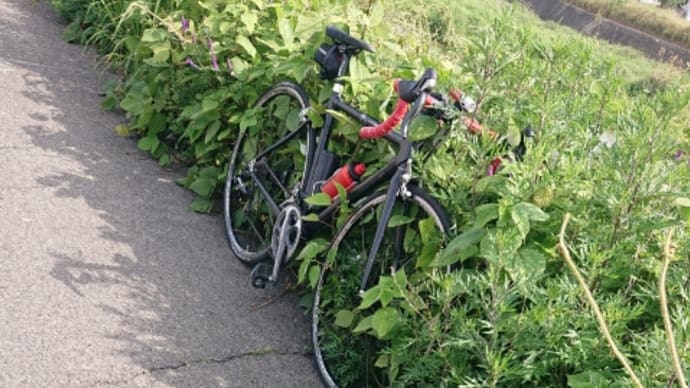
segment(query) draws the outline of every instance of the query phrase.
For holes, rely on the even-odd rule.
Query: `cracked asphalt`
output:
[[[220,215],[199,215],[186,210],[194,194],[174,184],[181,172],[163,169],[136,148],[135,140],[116,136],[112,128],[126,119],[121,115],[101,111],[99,92],[109,74],[97,66],[97,58],[79,46],[65,43],[61,37],[64,23],[44,0],[0,0],[0,387],[321,387],[310,352],[308,318],[298,305],[298,295],[280,288],[256,290],[249,285],[249,271],[230,255]]]

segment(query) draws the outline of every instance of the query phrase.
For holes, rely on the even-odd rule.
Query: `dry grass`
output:
[[[650,5],[640,3],[635,0],[565,0],[565,1],[596,13],[600,15],[640,29],[653,35],[668,39],[680,45],[690,49],[690,23],[677,15],[673,10],[660,8]]]

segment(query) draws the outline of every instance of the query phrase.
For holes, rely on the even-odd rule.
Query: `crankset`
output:
[[[254,287],[263,288],[269,283],[276,283],[278,279],[281,265],[293,257],[299,244],[302,230],[302,220],[301,213],[298,207],[291,203],[287,203],[281,210],[274,224],[272,233],[271,246],[271,251],[273,258],[272,267],[269,262],[261,262],[255,265],[251,273],[251,282]]]

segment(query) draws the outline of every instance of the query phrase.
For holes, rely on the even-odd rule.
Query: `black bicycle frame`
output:
[[[380,220],[375,233],[360,286],[360,292],[364,291],[369,276],[372,269],[375,257],[381,245],[388,222],[392,214],[393,207],[400,190],[405,182],[403,178],[405,173],[410,168],[407,164],[412,156],[412,143],[400,133],[392,131],[382,137],[397,146],[398,151],[394,158],[383,167],[363,181],[357,184],[348,194],[348,200],[354,202],[369,194],[383,182],[389,181],[387,193]],[[302,183],[300,197],[303,198],[311,194],[311,189],[322,177],[311,176],[316,173],[313,167],[321,163],[320,156],[327,149],[334,117],[326,112],[323,128],[318,135],[319,141],[315,148],[308,151],[305,175],[306,179]],[[341,98],[343,83],[336,79],[331,95],[327,104],[327,109],[339,111],[356,120],[363,125],[370,126],[379,125],[378,121],[345,102]],[[260,153],[254,160],[258,160],[283,145],[304,129],[310,122],[305,122],[302,126]],[[340,207],[340,199],[336,197],[331,205],[320,212],[318,216],[320,221],[328,221]],[[279,212],[279,207],[271,197],[256,175],[252,173],[252,177],[274,212]],[[405,118],[401,127],[406,128],[411,118],[415,116],[421,108],[421,102],[425,98],[420,98]],[[338,72],[338,77],[344,76],[348,71],[350,55],[344,52],[343,59]]]
[[[354,202],[369,193],[381,183],[392,178],[397,168],[411,158],[412,152],[412,143],[403,137],[400,133],[392,131],[382,138],[396,145],[398,149],[396,156],[383,167],[375,173],[356,185],[348,194],[348,199]],[[326,107],[330,110],[339,111],[356,120],[361,124],[367,126],[376,126],[379,122],[341,99],[343,84],[340,80],[336,80],[329,100]],[[321,162],[319,158],[322,152],[327,149],[332,127],[333,116],[326,113],[323,127],[319,134],[319,140],[313,152],[311,165],[317,165]],[[339,198],[336,197],[332,205],[320,212],[319,218],[322,222],[328,220],[339,207]],[[338,73],[338,77],[345,75],[348,71],[350,56],[345,54]],[[314,177],[310,176],[313,172],[310,167],[307,184],[303,186],[304,194],[310,194],[309,190],[316,182]]]
[[[404,175],[409,169],[407,162],[412,158],[412,144],[404,135],[411,119],[420,112],[424,95],[416,101],[411,111],[406,115],[401,126],[403,134],[393,131],[384,136],[384,139],[398,146],[398,151],[394,158],[382,168],[353,188],[348,194],[348,200],[354,202],[370,193],[382,182],[389,180],[387,193],[380,219],[374,236],[360,284],[359,293],[364,292],[370,274],[379,249],[398,194],[404,183]],[[327,106],[328,109],[341,111],[365,125],[372,126],[379,124],[376,120],[355,108],[341,99],[342,83],[336,80]],[[315,156],[314,165],[318,164],[322,151],[327,149],[333,116],[327,114],[319,137],[319,141],[314,151]],[[332,205],[323,210],[319,215],[319,221],[326,221],[330,219],[336,210],[340,207],[339,198],[335,198]],[[345,75],[350,57],[346,55],[339,71],[339,76]],[[398,235],[395,240],[401,240]]]

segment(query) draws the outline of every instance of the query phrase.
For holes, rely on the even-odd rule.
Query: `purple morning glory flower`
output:
[[[190,21],[183,16],[181,19],[182,32],[186,32],[189,29],[190,25]]]
[[[208,47],[211,58],[212,65],[214,70],[217,71],[219,70],[219,66],[217,60],[217,56],[215,52],[214,51],[214,43],[209,37],[208,39]]]
[[[217,61],[217,57],[215,53],[214,52],[211,56],[211,60],[212,64],[214,70],[217,71],[219,70],[219,66]]]
[[[186,64],[193,68],[197,70],[200,70],[200,67],[193,62],[191,58],[188,57],[185,61],[185,65]]]

